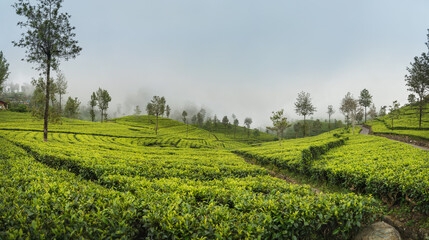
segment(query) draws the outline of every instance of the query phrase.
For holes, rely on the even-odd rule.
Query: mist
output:
[[[182,111],[187,110],[189,119],[203,107],[211,118],[216,114],[219,118],[235,114],[242,125],[245,117],[253,118],[252,128],[271,125],[269,118],[272,112],[284,109],[289,121],[302,119],[294,112],[294,103],[300,91],[309,92],[317,111],[312,117],[316,119],[327,119],[327,105],[333,105],[336,111],[333,118],[344,120],[338,109],[342,98],[350,91],[356,99],[363,88],[368,89],[377,108],[383,105],[390,105],[395,100],[405,105],[408,94],[404,79],[406,68],[415,56],[427,51],[425,44],[429,18],[429,2],[423,1],[406,2],[402,1],[371,1],[347,2],[335,0],[325,1],[273,1],[269,2],[247,1],[201,1],[193,0],[185,2],[169,1],[100,1],[65,0],[63,10],[72,15],[70,22],[76,29],[76,38],[83,49],[78,57],[67,62],[61,62],[60,67],[68,82],[67,96],[78,97],[82,106],[87,106],[91,94],[100,87],[107,90],[113,98],[108,110],[109,118],[133,114],[137,104],[145,114],[145,107],[153,96],[164,96],[172,110],[171,117],[180,121]],[[22,31],[15,24],[20,20],[11,7],[12,1],[0,1],[0,27],[3,31],[0,46],[10,66],[9,82],[24,84],[39,76],[39,72],[34,70],[35,65],[20,60],[25,57],[25,50],[11,46],[11,42],[19,39]]]

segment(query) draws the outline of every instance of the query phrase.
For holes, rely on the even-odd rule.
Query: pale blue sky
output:
[[[327,105],[332,104],[338,110],[341,99],[349,90],[356,98],[362,88],[367,88],[374,97],[375,106],[388,105],[395,99],[404,104],[408,94],[404,80],[406,69],[413,57],[427,50],[424,44],[429,26],[429,1],[420,0],[406,1],[378,1],[370,0],[354,1],[334,0],[277,1],[187,0],[183,1],[159,0],[146,1],[138,0],[111,1],[105,0],[65,0],[63,9],[72,15],[71,24],[76,27],[77,39],[83,50],[77,59],[62,63],[61,67],[69,83],[69,95],[79,97],[85,105],[91,93],[101,86],[111,92],[113,100],[111,106],[112,113],[120,103],[123,112],[139,105],[143,108],[153,95],[164,95],[174,110],[182,111],[184,106],[191,103],[202,106],[221,116],[236,113],[241,123],[247,115],[253,118],[256,126],[268,125],[270,112],[284,108],[289,118],[297,119],[292,106],[299,91],[310,92],[317,110],[315,117],[325,117]],[[17,83],[28,82],[37,75],[30,64],[20,61],[24,56],[24,50],[13,47],[11,41],[19,39],[19,34],[24,31],[15,26],[19,19],[11,6],[14,1],[2,0],[0,4],[0,48],[10,64],[10,81]]]

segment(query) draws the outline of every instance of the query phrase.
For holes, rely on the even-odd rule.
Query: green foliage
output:
[[[111,97],[107,91],[108,90],[106,90],[99,88],[96,93],[96,96],[97,104],[101,112],[101,122],[107,118],[107,114],[106,112],[108,108],[109,102],[111,101]]]
[[[78,99],[79,98],[72,99],[74,98],[69,97],[66,103],[64,110],[64,114],[66,117],[73,118],[77,118],[79,114],[79,110],[80,102]]]
[[[95,120],[95,109],[94,109],[97,104],[97,96],[95,92],[93,92],[91,96],[91,98],[89,102],[90,108],[90,113],[91,121],[94,122]]]
[[[0,94],[3,90],[3,85],[6,80],[7,80],[10,73],[8,72],[9,66],[9,65],[3,55],[3,53],[4,52],[0,51]]]
[[[317,194],[309,187],[290,184],[280,179],[270,177],[267,170],[247,163],[241,158],[226,150],[205,148],[196,149],[187,147],[152,147],[139,145],[139,136],[151,137],[162,141],[185,134],[186,125],[160,117],[163,137],[153,135],[143,116],[132,116],[116,119],[116,123],[97,123],[66,119],[63,125],[55,127],[62,132],[50,132],[51,142],[42,143],[35,140],[43,133],[31,130],[41,123],[29,121],[28,114],[0,112],[0,118],[8,130],[0,130],[0,191],[2,197],[0,207],[0,239],[27,238],[80,238],[97,239],[118,238],[149,239],[310,239],[320,238],[329,239],[348,239],[362,226],[372,221],[378,211],[374,199],[353,194]],[[194,127],[193,136],[208,132]],[[113,136],[100,136],[109,133]],[[13,146],[9,141],[20,147]]]
[[[349,134],[342,133],[341,130],[336,130],[313,137],[302,138],[300,139],[285,140],[281,146],[274,143],[264,143],[259,146],[239,149],[233,151],[239,154],[257,161],[262,164],[271,164],[281,169],[285,169],[293,171],[306,172],[312,161],[313,161],[332,148],[333,148],[343,145]]]
[[[285,129],[291,125],[287,122],[287,118],[284,115],[284,111],[282,108],[281,110],[276,112],[272,112],[273,115],[270,118],[273,123],[273,127],[267,127],[267,129],[278,132],[277,133],[277,136],[279,140],[279,144],[281,145],[281,140]]]
[[[27,112],[29,111],[28,106],[23,104],[20,104],[15,107],[10,107],[9,110],[13,112]]]
[[[346,145],[330,151],[318,161],[313,164],[309,170],[313,176],[317,176],[328,181],[354,190],[360,192],[370,193],[378,196],[389,204],[398,204],[407,203],[425,213],[429,213],[429,194],[427,190],[429,186],[429,176],[428,172],[429,166],[429,152],[415,148],[406,144],[389,140],[382,137],[357,135],[350,138]]]

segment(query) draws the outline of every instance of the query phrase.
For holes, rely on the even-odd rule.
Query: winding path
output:
[[[389,139],[393,141],[402,142],[410,145],[414,147],[419,148],[424,150],[429,151],[429,148],[417,145],[416,145],[409,143],[388,138]],[[369,131],[370,132],[368,128],[364,127],[363,125],[359,125],[362,129],[360,133],[360,134],[365,135],[369,135]]]

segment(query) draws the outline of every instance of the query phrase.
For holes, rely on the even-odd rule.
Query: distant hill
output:
[[[393,129],[392,126],[392,121],[391,114],[381,117],[373,121],[372,131],[377,134],[392,134],[408,136],[419,139],[425,140],[429,140],[429,103],[426,103],[423,113],[421,129],[419,129],[419,116],[417,106],[417,104],[404,106],[405,107],[400,108],[400,113],[399,118],[393,118]],[[367,125],[371,125],[371,121],[367,121]]]

